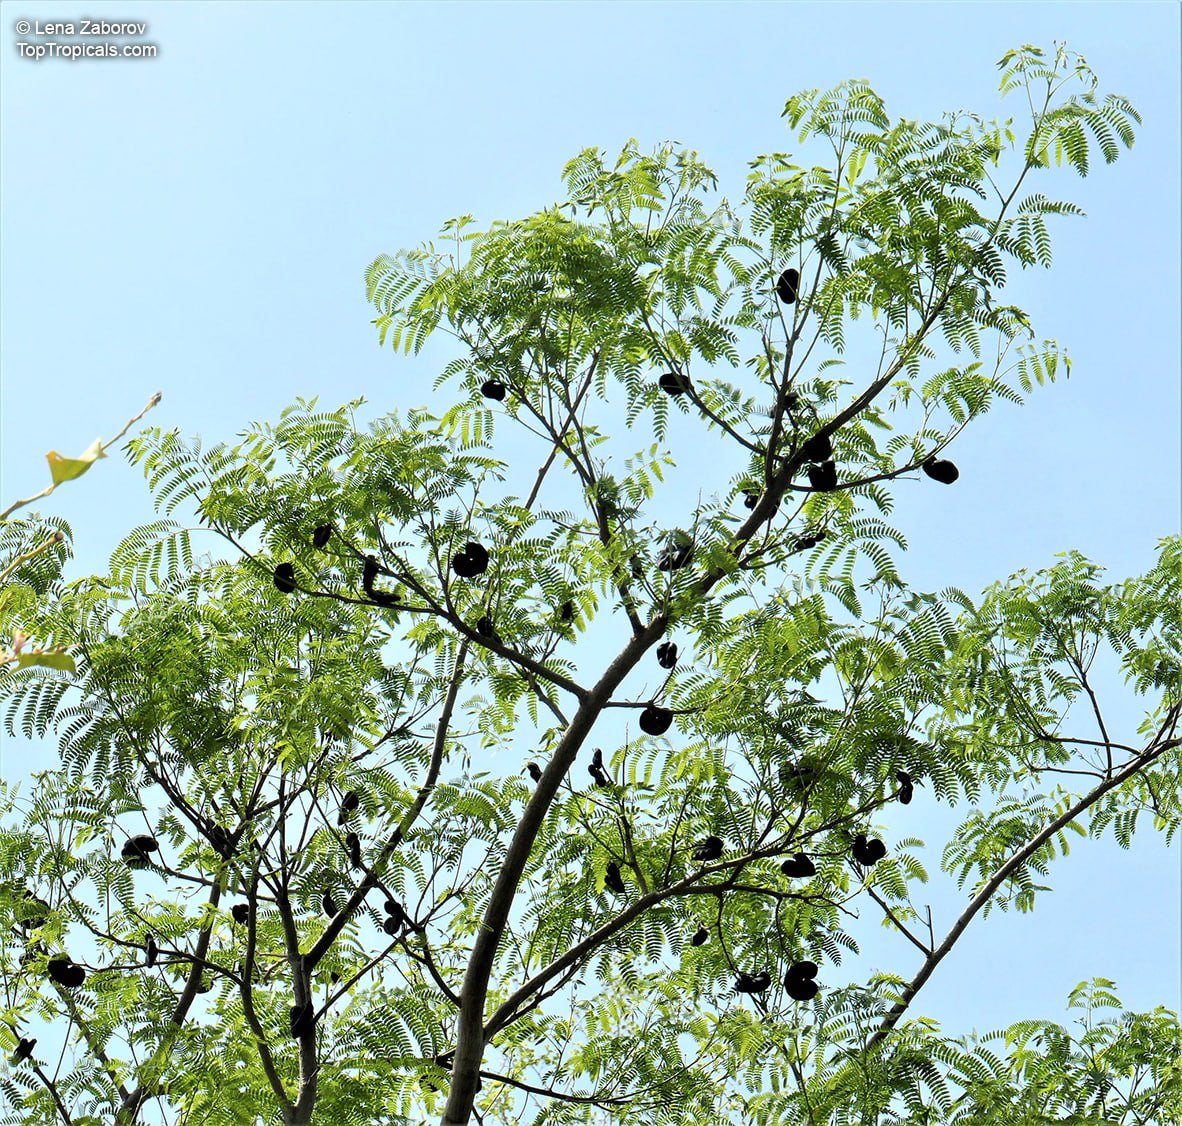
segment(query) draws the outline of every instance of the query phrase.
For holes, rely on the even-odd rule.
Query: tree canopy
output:
[[[533,216],[477,231],[467,215],[446,223],[437,245],[377,258],[366,275],[380,339],[406,351],[445,331],[459,353],[440,375],[447,409],[395,411],[362,427],[359,400],[329,411],[308,400],[212,449],[156,427],[129,441],[162,515],[121,542],[105,575],[66,581],[18,555],[29,524],[4,525],[11,627],[73,653],[75,669],[14,662],[0,670],[9,731],[57,737],[60,760],[38,774],[29,799],[5,791],[0,848],[5,1122],[410,1123],[822,1123],[1165,1122],[1182,1114],[1181,1029],[1173,1012],[1123,1013],[1110,981],[1083,982],[1067,1000],[1083,1031],[1033,1019],[981,1039],[952,1038],[916,1012],[916,996],[965,931],[995,908],[1031,910],[1073,833],[1131,839],[1143,814],[1171,840],[1179,821],[1182,541],[1167,538],[1150,572],[1116,585],[1078,552],[969,596],[911,591],[897,566],[905,536],[889,523],[894,488],[955,486],[948,446],[999,399],[1013,402],[1068,370],[1066,353],[1000,297],[1009,268],[1051,265],[1050,220],[1079,212],[1028,182],[1064,163],[1081,175],[1133,144],[1137,112],[1068,51],[1023,47],[1001,59],[1002,85],[1030,106],[1024,126],[956,112],[937,123],[894,120],[866,82],[792,96],[783,113],[802,144],[827,146],[827,162],[806,167],[780,152],[752,160],[742,204],[709,203],[717,178],[696,153],[668,143],[647,154],[631,141],[614,164],[588,149],[565,166],[566,200]],[[969,808],[941,861],[967,894],[960,917],[936,921],[914,902],[927,874],[900,806],[935,801]],[[866,942],[865,912],[908,937],[917,963],[842,986],[835,971]],[[1144,706],[1136,741],[1107,729],[1094,662],[1105,652]],[[498,428],[517,425],[538,444],[527,468],[498,456]],[[691,511],[672,510],[666,478],[690,463],[702,492]],[[674,413],[697,430],[693,449],[666,448]]]

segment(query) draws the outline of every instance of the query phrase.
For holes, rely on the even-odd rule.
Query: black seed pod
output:
[[[231,906],[231,913],[232,917],[237,924],[243,925],[247,923],[249,916],[249,905],[241,903]]]
[[[568,623],[572,622],[575,616],[575,609],[573,601],[567,600],[561,605],[559,613],[560,622]]]
[[[658,736],[666,732],[672,723],[673,713],[669,710],[650,703],[641,713],[638,721],[641,730],[650,735]]]
[[[146,942],[146,955],[145,964],[150,967],[156,963],[158,955],[158,948],[153,935],[149,933]]]
[[[815,979],[819,968],[815,962],[805,960],[789,967],[784,980],[784,986],[790,997],[798,1001],[804,1001],[809,1000],[816,996],[818,989]]]
[[[480,636],[489,639],[494,639],[496,634],[493,622],[490,616],[484,615],[475,623],[475,632]]]
[[[338,908],[331,894],[330,890],[326,888],[322,893],[321,902],[321,906],[324,913],[330,920],[338,914]]]
[[[816,875],[816,868],[812,861],[801,851],[793,857],[786,860],[781,864],[781,871],[790,878],[807,878]]]
[[[283,594],[292,594],[296,589],[296,585],[294,567],[292,563],[286,562],[276,566],[273,577],[275,587]]]
[[[65,987],[74,988],[81,986],[85,980],[86,974],[83,968],[72,963],[68,957],[60,956],[49,960],[47,964],[47,973],[50,979]]]
[[[950,461],[932,457],[923,463],[922,468],[926,475],[932,479],[947,485],[954,483],[959,477],[959,469]]]
[[[664,669],[670,670],[676,666],[678,658],[678,649],[675,643],[669,642],[663,642],[657,649],[656,653],[658,664]]]
[[[744,506],[748,509],[754,509],[758,504],[760,493],[753,491],[744,491]]]
[[[835,463],[831,461],[825,461],[809,466],[807,471],[810,484],[816,491],[833,491],[837,486],[837,476]]]
[[[361,861],[360,838],[355,832],[351,832],[346,835],[346,847],[351,869],[355,871],[361,868]]]
[[[211,823],[207,828],[207,832],[212,848],[224,859],[229,859],[233,854],[233,849],[231,841],[231,835],[221,824]]]
[[[150,862],[150,854],[158,850],[158,844],[153,836],[146,834],[140,834],[132,837],[123,844],[121,851],[121,857],[131,868],[142,868]]]
[[[706,943],[709,938],[709,930],[703,925],[699,925],[691,939],[691,945],[697,947]]]
[[[811,462],[823,462],[831,457],[833,450],[831,441],[828,435],[817,434],[807,440],[801,447],[800,452],[804,460]]]
[[[501,382],[495,379],[491,379],[484,382],[481,386],[480,390],[482,395],[486,398],[498,401],[504,401],[506,394],[506,386]]]
[[[290,1029],[292,1038],[298,1040],[309,1034],[314,1026],[314,1016],[312,1003],[308,1001],[302,1006],[290,1006]]]
[[[323,524],[316,527],[313,532],[312,539],[313,546],[318,549],[323,549],[328,544],[333,532],[333,528],[332,524]]]
[[[671,534],[657,561],[657,569],[664,571],[674,571],[689,565],[693,557],[693,549],[691,537],[683,531],[678,531]]]
[[[535,783],[539,783],[542,779],[543,773],[541,769],[536,763],[531,762],[528,763],[526,768],[531,778]]]
[[[396,937],[400,932],[402,928],[402,924],[400,920],[392,916],[386,918],[381,925],[383,930],[389,937]]]
[[[480,544],[474,541],[469,541],[463,550],[452,558],[452,568],[459,577],[470,578],[477,576],[487,570],[489,559],[488,551]]]
[[[799,537],[796,541],[794,546],[796,551],[810,550],[826,538],[827,533],[822,530]]]
[[[30,891],[26,889],[23,896],[19,910],[28,911],[29,907],[39,909],[47,914],[36,914],[19,919],[15,925],[26,931],[39,928],[45,925],[50,907],[45,901],[33,895]]]
[[[626,886],[623,881],[621,872],[617,864],[613,860],[606,865],[604,882],[605,886],[614,892],[621,895],[626,893]]]
[[[601,749],[595,748],[591,765],[588,767],[588,771],[597,785],[601,787],[609,787],[611,783],[610,779],[606,772]]]
[[[724,850],[724,843],[721,838],[715,835],[711,835],[704,839],[695,846],[692,853],[693,859],[702,862],[714,861],[721,858]]]
[[[901,804],[910,804],[913,797],[913,782],[911,776],[905,771],[897,771],[895,776],[900,785],[898,799]]]
[[[879,860],[886,856],[886,848],[882,841],[876,838],[868,841],[865,834],[858,834],[855,838],[852,850],[853,859],[865,867],[873,866]]]
[[[810,1000],[817,995],[819,988],[815,981],[800,979],[785,979],[785,990],[792,999],[801,1002]]]
[[[385,901],[384,908],[389,918],[395,921],[397,927],[401,928],[406,921],[406,915],[403,906],[395,899],[390,898]]]
[[[771,981],[770,973],[766,971],[761,971],[753,975],[739,972],[734,988],[736,992],[745,993],[763,993],[770,987]]]
[[[350,814],[359,808],[360,801],[360,796],[358,792],[354,790],[350,790],[345,792],[342,796],[338,818],[338,825],[342,825],[346,823]]]
[[[688,377],[679,372],[668,372],[659,377],[658,384],[661,389],[670,395],[677,396],[685,393],[689,390],[691,385]]]
[[[31,1058],[33,1049],[37,1041],[37,1038],[25,1038],[21,1037],[15,1051],[10,1058],[11,1065],[15,1066],[25,1059]]]
[[[363,566],[362,583],[362,587],[365,593],[369,595],[373,595],[373,587],[379,572],[379,564],[375,556],[367,554],[364,559]]]
[[[791,268],[784,271],[777,280],[776,291],[777,295],[782,302],[789,305],[795,302],[797,298],[799,282],[799,271]]]

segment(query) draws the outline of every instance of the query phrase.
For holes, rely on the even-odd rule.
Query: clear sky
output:
[[[900,483],[894,520],[910,541],[902,574],[921,590],[956,585],[976,596],[986,584],[1075,547],[1123,579],[1151,564],[1159,537],[1179,530],[1179,9],[1178,3],[346,3],[119,2],[101,6],[3,0],[0,57],[0,500],[6,504],[47,484],[46,450],[76,455],[97,437],[109,437],[159,389],[165,398],[147,421],[216,443],[306,395],[330,408],[364,394],[374,414],[433,402],[432,378],[451,355],[444,343],[410,359],[379,349],[362,273],[374,256],[433,238],[444,219],[470,211],[480,223],[521,216],[558,198],[561,165],[583,147],[682,140],[718,171],[722,194],[738,201],[752,157],[793,146],[780,112],[791,92],[866,77],[896,115],[925,119],[955,108],[1018,116],[1024,106],[998,98],[996,62],[1009,47],[1065,40],[1099,73],[1102,90],[1125,94],[1145,118],[1135,149],[1081,181],[1070,170],[1043,177],[1038,188],[1081,204],[1089,217],[1056,222],[1053,270],[1012,272],[1008,294],[1032,314],[1037,333],[1067,345],[1074,363],[1071,381],[1037,391],[1024,408],[999,407],[954,446],[962,477],[954,492]],[[1067,990],[1093,974],[1114,978],[1127,1008],[1179,1007],[1179,851],[1153,839],[1148,822],[1128,854],[1109,841],[1075,844],[1031,916],[997,914],[972,929],[912,1007],[955,1031],[986,1030],[1026,1016],[1061,1019]],[[154,515],[143,474],[113,457],[44,505],[70,520],[78,549],[71,576],[98,571],[123,534]],[[153,60],[31,60],[18,55],[16,23],[89,17],[146,23]],[[910,976],[915,964],[905,940],[871,929],[861,964]],[[935,845],[964,810],[918,812],[906,829]],[[22,777],[48,751],[8,739],[0,761],[7,777]],[[937,886],[930,896],[946,929],[961,899]],[[1138,714],[1129,706],[1113,711],[1131,739]]]

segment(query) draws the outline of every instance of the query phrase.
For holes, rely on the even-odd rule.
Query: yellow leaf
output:
[[[34,666],[44,666],[71,673],[76,673],[77,669],[74,661],[68,654],[61,652],[32,652],[32,653],[18,655],[16,667],[23,668]]]
[[[84,474],[94,461],[107,456],[103,451],[101,438],[94,441],[78,459],[65,458],[55,451],[51,451],[46,455],[54,485],[76,478]]]

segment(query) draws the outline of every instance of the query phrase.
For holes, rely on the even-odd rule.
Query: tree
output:
[[[961,113],[940,124],[893,121],[864,82],[792,97],[784,113],[800,135],[832,144],[832,164],[804,169],[780,153],[753,162],[744,212],[705,204],[715,176],[691,151],[627,147],[613,168],[589,150],[567,165],[565,204],[479,234],[464,217],[443,228],[454,253],[425,249],[376,260],[367,277],[382,339],[412,349],[443,327],[464,346],[439,381],[461,380],[465,396],[437,418],[422,409],[357,426],[358,401],[330,412],[302,400],[234,445],[204,450],[156,428],[130,441],[165,517],[125,538],[107,575],[59,586],[27,624],[78,646],[79,677],[31,667],[2,676],[11,728],[61,737],[61,766],[41,773],[26,819],[0,835],[9,1027],[60,1017],[77,1043],[69,1069],[31,1074],[19,1060],[4,1085],[19,1121],[148,1122],[156,1100],[175,1121],[325,1123],[516,1121],[538,1104],[532,1122],[986,1122],[1011,1107],[1037,1122],[1153,1121],[1180,1110],[1178,1019],[1164,1009],[1096,1022],[1092,1011],[1119,1004],[1106,982],[1081,985],[1068,1002],[1084,1012],[1085,1033],[1027,1021],[1008,1032],[1004,1050],[948,1038],[910,1012],[914,998],[967,926],[994,906],[1030,909],[1069,832],[1112,832],[1127,843],[1143,810],[1170,836],[1179,822],[1179,540],[1165,540],[1155,569],[1119,587],[1078,554],[971,598],[910,592],[897,571],[887,483],[918,471],[926,488],[955,481],[945,447],[998,398],[1016,400],[1065,366],[1056,344],[1037,344],[1022,309],[998,303],[1006,262],[1049,265],[1047,217],[1077,210],[1024,187],[1027,177],[1062,161],[1086,175],[1094,146],[1111,163],[1133,140],[1134,108],[1098,87],[1081,57],[1024,48],[1002,59],[1003,87],[1030,95],[1028,133]],[[917,842],[876,829],[888,806],[912,799],[975,803],[945,857],[972,897],[941,941],[912,904]],[[676,524],[658,518],[671,404],[719,460],[736,451],[735,475]],[[1070,702],[1096,699],[1090,668],[1097,646],[1112,650],[1147,704],[1139,745],[1063,730]],[[825,977],[857,943],[846,903],[866,898],[923,953],[917,972],[838,988]],[[500,414],[543,440],[542,466],[521,480],[490,452]],[[608,448],[609,392],[622,392],[627,426],[651,420],[656,442],[624,461]],[[840,379],[847,327],[862,314],[882,353],[873,377]],[[186,502],[234,553],[195,560],[192,530],[170,518]]]

